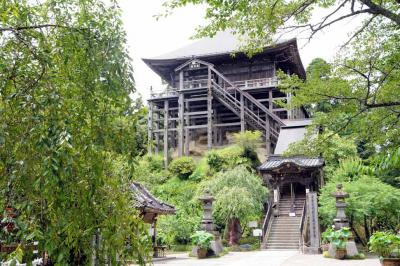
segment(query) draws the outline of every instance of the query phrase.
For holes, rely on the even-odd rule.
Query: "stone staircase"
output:
[[[269,249],[276,249],[297,250],[299,247],[300,234],[299,230],[305,197],[299,197],[295,199],[295,208],[294,208],[296,216],[289,216],[290,211],[291,207],[291,201],[290,197],[284,197],[280,199],[279,206],[279,216],[274,217],[269,231],[264,240],[264,248]]]

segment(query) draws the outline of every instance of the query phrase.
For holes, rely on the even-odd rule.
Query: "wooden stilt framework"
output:
[[[264,137],[267,156],[272,153],[278,138],[280,128],[284,123],[281,118],[288,118],[289,111],[274,104],[275,100],[289,101],[288,96],[276,89],[276,83],[256,80],[248,80],[243,83],[233,82],[219,71],[210,63],[193,58],[175,69],[175,75],[177,82],[177,89],[162,94],[149,100],[149,154],[153,151],[159,151],[160,134],[163,134],[164,153],[165,165],[168,165],[169,151],[173,146],[177,146],[177,156],[190,155],[190,140],[194,141],[203,135],[207,137],[207,149],[224,143],[227,132],[243,132],[247,129],[261,131]],[[250,85],[250,89],[243,88],[241,84]],[[161,128],[160,120],[163,120],[163,127]],[[152,149],[153,141],[156,148]]]

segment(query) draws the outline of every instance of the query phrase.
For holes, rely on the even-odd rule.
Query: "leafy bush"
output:
[[[329,243],[330,236],[333,232],[334,231],[332,227],[329,227],[321,234],[322,244],[325,244]]]
[[[259,131],[244,131],[246,132],[241,132],[233,134],[235,144],[241,148],[242,149],[242,153],[241,157],[247,158],[249,160],[251,167],[255,169],[261,164],[258,157],[256,150],[260,146],[262,133]]]
[[[211,242],[213,239],[213,235],[205,231],[196,231],[196,233],[191,236],[192,242],[195,245],[200,248],[206,249],[210,248]]]
[[[213,172],[218,172],[222,170],[226,161],[224,157],[222,157],[219,153],[215,151],[212,151],[207,154],[207,162],[211,170],[215,171]]]
[[[178,177],[183,180],[186,180],[192,174],[195,169],[195,163],[192,157],[188,157],[184,156],[173,160],[170,164],[168,169],[170,173]]]
[[[134,166],[133,176],[135,180],[142,183],[145,185],[163,184],[168,178],[168,175],[164,167],[163,157],[159,155],[146,155],[141,158]]]
[[[338,249],[342,249],[341,250],[346,248],[346,243],[347,243],[349,238],[351,235],[350,229],[346,227],[344,227],[340,229],[335,231],[329,232],[331,233],[327,236],[327,240],[332,244]]]
[[[162,236],[164,243],[169,245],[182,244],[186,244],[190,243],[190,235],[196,230],[197,230],[201,220],[202,211],[201,210],[201,205],[194,192],[196,191],[199,185],[198,183],[190,180],[182,180],[177,177],[173,177],[166,182],[153,188],[153,192],[158,198],[175,206],[177,210],[176,215],[165,216],[161,216],[158,221],[158,235]]]
[[[207,162],[207,157],[203,157],[198,163],[195,169],[189,178],[191,180],[195,181],[199,181],[201,180],[206,176],[210,174],[209,172],[210,172],[209,166]]]
[[[242,148],[244,149],[242,150],[255,150],[260,146],[262,133],[259,131],[243,131],[245,132],[234,133],[233,136],[235,144]]]
[[[400,246],[400,235],[396,235],[391,233],[385,232],[375,232],[371,237],[368,243],[371,251],[375,253],[384,258],[385,258],[393,257],[400,258],[400,252],[399,254]]]

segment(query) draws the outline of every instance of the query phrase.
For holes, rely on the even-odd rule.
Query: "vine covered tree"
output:
[[[47,253],[52,262],[58,265],[87,265],[94,259],[100,264],[105,264],[105,259],[112,264],[117,264],[116,258],[118,253],[121,263],[125,258],[136,259],[143,265],[148,253],[148,242],[143,223],[131,206],[129,193],[126,189],[130,173],[128,160],[138,155],[143,148],[136,123],[141,118],[136,105],[128,96],[135,91],[131,65],[125,46],[125,35],[120,17],[120,11],[115,1],[85,0],[13,1],[1,2],[0,17],[0,165],[1,207],[14,207],[19,214],[15,221],[17,233],[5,236],[2,229],[2,239],[23,244],[33,241],[39,241],[39,249],[42,254]]]

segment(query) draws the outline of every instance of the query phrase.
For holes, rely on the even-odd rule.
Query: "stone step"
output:
[[[297,250],[299,248],[297,244],[297,246],[293,246],[279,245],[266,245],[266,249],[271,249],[271,250],[275,249],[284,250]]]
[[[268,237],[266,241],[269,242],[280,242],[287,243],[291,242],[289,243],[295,242],[296,244],[299,240],[299,236],[294,237],[293,235],[293,237],[283,238],[275,236],[270,236],[272,237]]]

